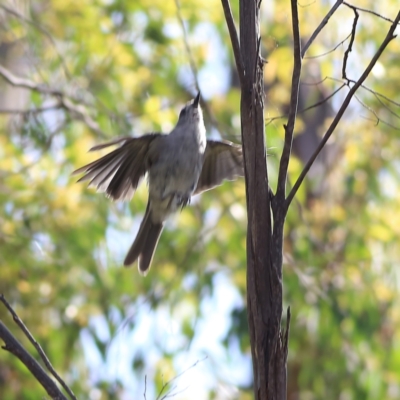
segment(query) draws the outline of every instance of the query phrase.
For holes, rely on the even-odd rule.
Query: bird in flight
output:
[[[152,133],[137,137],[124,137],[93,147],[90,151],[98,150],[119,144],[119,147],[108,154],[76,170],[73,174],[84,174],[78,181],[90,181],[88,186],[95,186],[99,192],[105,192],[112,200],[127,200],[131,199],[138,185],[147,172],[149,193],[147,207],[137,235],[124,261],[124,265],[129,266],[137,260],[140,274],[146,275],[148,271],[165,222],[168,217],[189,203],[192,196],[220,185],[225,180],[232,180],[243,175],[242,147],[226,141],[207,140],[200,102],[200,92],[198,95],[181,110],[177,124],[169,134]]]

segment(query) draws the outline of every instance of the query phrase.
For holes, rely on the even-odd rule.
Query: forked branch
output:
[[[400,21],[400,10],[390,28],[385,38],[376,53],[359,79],[354,84],[349,91],[343,103],[320,143],[301,173],[290,192],[285,202],[285,209],[286,211],[297,192],[305,177],[319,154],[325,145],[337,126],[348,106],[351,100],[356,92],[366,79],[388,45],[396,36],[394,33]]]
[[[304,46],[301,52],[301,57],[304,58],[304,56],[308,49],[319,34],[328,22],[329,20],[335,12],[343,2],[343,0],[337,0],[336,2],[321,22],[317,28],[313,33],[307,42]]]
[[[5,343],[2,348],[16,356],[23,363],[51,397],[58,400],[68,400],[55,383],[42,367],[29,353],[0,320],[0,337]],[[34,338],[25,325],[2,294],[0,296],[0,300],[6,307],[12,316],[13,319],[36,349],[49,371],[60,384],[68,394],[72,400],[76,400],[76,397],[72,391],[61,378],[53,368],[48,358],[39,344]]]
[[[42,94],[51,96],[57,100],[56,108],[64,109],[77,119],[83,122],[87,127],[100,136],[104,138],[108,136],[99,128],[99,126],[90,116],[84,106],[75,104],[65,93],[57,89],[54,89],[48,86],[38,84],[28,79],[17,77],[7,69],[0,64],[0,75],[11,85],[15,87],[25,88]]]

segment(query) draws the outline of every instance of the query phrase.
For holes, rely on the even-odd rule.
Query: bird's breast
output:
[[[200,174],[203,162],[204,152],[200,146],[192,141],[183,141],[176,143],[172,146],[167,145],[160,153],[157,162],[153,164],[149,170],[149,190],[151,195],[160,199],[164,199],[172,194],[177,194],[181,197],[186,197],[190,198],[197,184]]]

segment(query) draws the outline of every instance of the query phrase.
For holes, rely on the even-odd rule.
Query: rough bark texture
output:
[[[247,252],[247,304],[254,377],[254,391],[256,400],[286,399],[286,351],[287,335],[283,339],[280,328],[282,309],[282,245],[284,214],[275,216],[275,226],[272,230],[271,205],[268,186],[264,124],[263,62],[259,54],[259,3],[255,0],[240,0],[240,45],[245,74],[242,84],[241,112],[243,148],[244,152],[247,206],[248,217]],[[281,221],[277,221],[277,216]]]

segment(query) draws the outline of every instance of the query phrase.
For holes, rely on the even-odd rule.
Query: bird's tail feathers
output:
[[[141,224],[137,235],[124,261],[124,266],[129,266],[138,259],[138,267],[139,271],[142,275],[146,275],[150,267],[153,256],[161,234],[163,227],[163,223],[153,223],[151,220],[151,213],[149,204],[148,203],[145,215]]]

